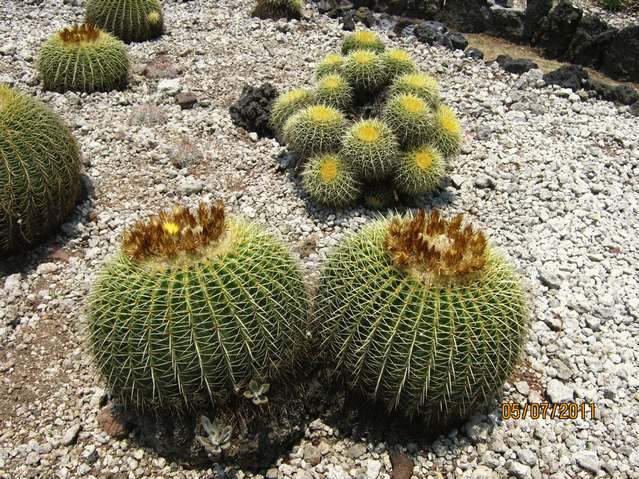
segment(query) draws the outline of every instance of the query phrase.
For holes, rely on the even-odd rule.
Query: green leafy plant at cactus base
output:
[[[264,19],[272,19],[276,20],[281,18],[292,19],[301,19],[304,4],[303,0],[258,0],[253,11],[254,16]]]
[[[161,6],[158,0],[87,0],[85,22],[111,33],[125,42],[139,42],[153,39],[163,35],[164,21]]]
[[[297,155],[303,167],[302,186],[313,201],[326,206],[343,207],[360,199],[368,208],[381,209],[402,204],[413,206],[419,203],[419,196],[435,192],[441,185],[453,158],[460,152],[463,138],[462,128],[453,111],[441,102],[439,85],[435,79],[418,71],[416,63],[406,51],[395,49],[386,51],[380,37],[371,32],[361,31],[345,38],[342,49],[347,55],[330,54],[319,63],[315,70],[316,86],[310,91],[298,89],[283,94],[274,101],[270,122],[289,150]],[[327,182],[319,172],[334,171],[325,166],[331,164],[340,165],[334,178]]]
[[[41,48],[38,61],[38,70],[45,89],[61,92],[70,90],[90,93],[96,91],[107,91],[123,88],[127,83],[129,63],[125,47],[123,43],[110,35],[90,25],[82,25],[66,28],[54,34]]]
[[[0,85],[0,256],[25,249],[43,240],[63,222],[73,210],[80,191],[80,156],[78,147],[70,131],[58,116],[43,104],[8,87]]]
[[[180,206],[135,225],[125,234],[121,251],[103,270],[92,292],[88,328],[91,348],[98,368],[115,396],[139,409],[160,408],[186,410],[226,400],[255,381],[262,385],[294,372],[305,352],[309,332],[307,295],[305,284],[297,264],[282,245],[256,227],[238,220],[226,218],[222,205],[209,206],[201,204],[195,213]],[[263,403],[264,389],[255,390],[256,400]]]
[[[435,422],[462,417],[495,395],[519,360],[527,333],[528,315],[524,293],[517,276],[500,254],[489,245],[483,234],[464,224],[461,214],[451,220],[442,219],[436,211],[427,216],[422,209],[415,217],[398,217],[377,221],[343,243],[332,256],[321,276],[316,313],[325,352],[352,389],[407,416]]]

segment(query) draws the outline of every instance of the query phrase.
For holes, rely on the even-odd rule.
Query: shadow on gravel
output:
[[[364,440],[375,443],[384,442],[390,445],[405,445],[409,443],[428,444],[438,437],[463,424],[466,420],[459,420],[434,427],[430,427],[418,422],[411,423],[399,414],[390,414],[382,407],[373,405],[360,396],[347,393],[328,368],[312,371],[306,378],[290,378],[288,387],[272,384],[268,403],[263,406],[256,406],[240,396],[226,407],[217,411],[210,410],[187,417],[178,417],[171,413],[139,414],[111,405],[113,417],[133,431],[133,441],[137,447],[147,447],[169,460],[179,462],[184,466],[199,469],[212,468],[216,471],[215,478],[233,478],[233,468],[263,472],[274,465],[279,458],[286,457],[304,436],[307,428],[318,431],[320,435],[326,435],[323,423],[337,432],[340,437],[349,437],[356,441]],[[218,430],[231,427],[231,438],[225,448],[216,451],[206,450],[196,436],[206,434],[198,420],[200,414],[206,415]]]
[[[86,224],[91,221],[89,217],[93,209],[92,199],[94,195],[94,189],[92,181],[89,176],[81,174],[81,191],[74,211],[64,224],[64,230],[69,231],[70,235],[60,229],[51,233],[48,239],[29,250],[15,253],[5,258],[0,258],[0,276],[6,276],[17,273],[28,274],[36,269],[40,264],[62,259],[69,253],[65,247],[74,237],[78,224]],[[87,215],[84,211],[87,206],[90,211]]]

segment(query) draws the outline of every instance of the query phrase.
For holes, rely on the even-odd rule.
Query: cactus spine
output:
[[[140,409],[157,408],[191,409],[214,401],[224,401],[237,387],[245,388],[251,380],[264,384],[294,369],[305,346],[308,323],[307,299],[304,281],[296,263],[282,245],[254,226],[225,217],[222,205],[209,207],[201,203],[196,214],[180,207],[137,224],[126,233],[120,254],[103,269],[92,294],[89,322],[89,338],[96,363],[114,395]]]
[[[426,102],[419,97],[414,95],[404,94],[393,97],[388,101],[383,117],[386,122],[396,135],[400,143],[404,147],[408,147],[425,144],[433,137],[434,124],[432,111]]]
[[[38,70],[45,89],[61,92],[70,90],[90,93],[96,91],[109,91],[126,87],[129,64],[125,47],[123,43],[110,35],[90,25],[81,25],[63,29],[54,34],[41,48],[38,61]]]
[[[302,16],[302,12],[304,3],[303,0],[258,0],[253,11],[254,16],[264,19],[272,19],[276,20],[281,18],[292,19],[300,19]]]
[[[139,42],[153,39],[163,35],[163,16],[160,4],[157,0],[87,0],[85,22],[113,34],[124,42]]]
[[[369,50],[375,52],[381,52],[385,50],[384,44],[377,34],[371,31],[364,30],[353,33],[344,40],[342,48],[342,53],[346,54],[356,50]]]
[[[303,108],[311,104],[313,97],[312,92],[302,89],[295,89],[282,94],[277,98],[273,104],[271,115],[271,124],[276,131],[281,135],[282,133],[282,129],[289,117]]]
[[[446,163],[440,152],[436,148],[426,145],[403,154],[399,160],[395,173],[394,182],[400,192],[409,195],[420,195],[433,191],[441,182],[445,174],[446,168]]]
[[[284,138],[293,150],[304,156],[318,153],[336,152],[340,146],[347,122],[343,114],[338,110],[332,107],[324,105],[313,105],[302,110],[289,118],[284,127]]]
[[[380,120],[372,119],[361,121],[353,125],[346,135],[343,144],[343,154],[360,177],[366,180],[381,180],[392,174],[395,168],[399,154],[398,143],[391,129]]]
[[[412,73],[416,71],[416,66],[409,54],[402,50],[398,49],[384,52],[381,56],[388,77],[392,79],[400,75]]]
[[[5,86],[0,85],[0,256],[27,248],[42,240],[60,225],[73,210],[80,190],[80,156],[78,147],[70,131],[59,117],[41,103],[23,95]]]
[[[356,90],[367,92],[374,91],[380,88],[387,80],[387,75],[383,64],[379,56],[372,51],[366,50],[356,50],[347,56],[342,69],[343,75]]]
[[[353,389],[410,417],[418,416],[429,422],[464,416],[495,394],[512,371],[521,354],[527,330],[528,316],[524,294],[516,275],[500,255],[488,245],[483,234],[463,225],[461,215],[447,222],[435,212],[428,217],[421,210],[416,217],[396,217],[376,222],[348,240],[335,252],[321,276],[316,315],[328,357],[333,358],[339,371]]]
[[[342,110],[344,110],[351,105],[353,98],[353,90],[346,80],[340,74],[330,74],[324,76],[319,80],[314,92],[313,96],[316,103],[324,104]]]
[[[393,82],[389,90],[391,96],[406,94],[418,96],[424,100],[432,107],[436,107],[440,101],[440,91],[438,82],[431,76],[419,73],[407,73],[396,78]]]
[[[302,174],[302,185],[312,199],[320,204],[335,207],[344,207],[353,203],[359,195],[360,184],[341,157],[337,154],[331,153],[313,156],[307,161]]]
[[[317,79],[321,79],[323,76],[333,74],[340,74],[344,61],[344,57],[338,54],[329,54],[317,65],[315,73]]]
[[[443,154],[448,157],[458,154],[461,149],[462,139],[462,128],[454,112],[447,105],[441,105],[435,110],[434,121],[434,143]]]

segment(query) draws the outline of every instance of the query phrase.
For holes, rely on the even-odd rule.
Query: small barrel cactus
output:
[[[264,19],[272,19],[276,20],[281,18],[292,19],[300,19],[302,16],[303,7],[304,3],[303,0],[258,0],[253,11],[254,16]]]
[[[58,31],[41,48],[38,60],[38,70],[45,89],[60,92],[70,90],[90,93],[96,91],[107,91],[123,88],[127,83],[129,64],[126,49],[123,43],[109,34],[91,25],[78,25]]]
[[[341,110],[344,110],[350,106],[353,100],[353,89],[345,79],[340,74],[330,74],[322,77],[318,82],[313,92],[313,97],[316,103],[332,106]]]
[[[381,180],[392,174],[395,168],[399,154],[399,148],[398,143],[391,129],[382,121],[375,119],[368,119],[354,124],[347,133],[344,140],[342,153],[347,159],[360,178],[367,180]]]
[[[321,79],[323,76],[333,74],[340,74],[344,61],[344,57],[338,54],[329,54],[317,65],[315,73],[317,79]]]
[[[85,22],[113,34],[124,42],[137,42],[150,40],[161,36],[163,32],[163,16],[161,6],[158,0],[87,0]]]
[[[388,77],[392,79],[400,75],[403,75],[415,72],[417,68],[414,62],[408,53],[402,50],[396,49],[382,53],[381,58],[383,63]]]
[[[59,117],[41,103],[0,84],[0,256],[21,250],[37,243],[58,227],[73,210],[80,191],[80,156],[78,147],[70,131]]]
[[[487,242],[485,236],[468,225],[463,227],[461,215],[447,221],[434,212],[427,217],[422,209],[415,217],[396,217],[376,222],[348,240],[335,252],[321,276],[316,314],[327,356],[335,361],[338,370],[353,389],[405,415],[435,422],[464,416],[495,394],[512,371],[520,357],[527,331],[528,317],[524,293],[517,276],[506,262]]]
[[[388,78],[381,57],[372,51],[366,50],[355,50],[346,57],[342,70],[344,76],[356,90],[368,92],[377,90],[385,84]]]
[[[433,140],[438,149],[447,157],[458,154],[461,149],[462,141],[462,128],[454,112],[447,106],[442,104],[437,107],[434,117],[434,136]]]
[[[446,162],[440,152],[434,147],[426,145],[407,152],[400,157],[398,163],[394,176],[394,182],[399,191],[404,194],[415,196],[431,192],[440,184],[445,174],[446,168]]]
[[[302,183],[305,190],[313,200],[320,204],[335,207],[343,207],[354,203],[360,193],[360,185],[348,166],[339,155],[334,153],[328,153],[314,156],[310,158],[304,167],[302,175]]]
[[[395,133],[401,145],[410,147],[428,143],[433,136],[434,126],[433,113],[429,105],[418,96],[407,94],[402,94],[391,97],[386,106],[383,117],[386,122]]]
[[[115,396],[139,409],[161,408],[190,409],[223,400],[248,386],[251,380],[264,384],[294,370],[306,345],[308,331],[308,307],[305,283],[297,264],[285,247],[256,227],[238,220],[226,218],[223,206],[201,204],[195,213],[180,206],[135,225],[125,233],[121,253],[103,269],[92,293],[88,326],[90,344],[98,368]]]
[[[282,94],[277,98],[273,104],[271,114],[271,125],[275,131],[281,134],[284,125],[290,116],[312,103],[313,96],[311,91],[303,89],[295,89]]]
[[[347,121],[342,112],[332,107],[324,105],[312,105],[300,111],[289,118],[283,129],[285,139],[291,149],[303,156],[337,151],[340,147],[343,135],[347,125]]]
[[[346,54],[356,50],[370,50],[374,52],[381,52],[385,50],[384,44],[377,34],[371,31],[365,30],[358,31],[348,36],[344,41],[342,47],[342,53]]]
[[[408,94],[417,96],[423,99],[432,107],[436,107],[440,101],[440,92],[438,82],[432,77],[428,75],[419,73],[407,73],[396,78],[391,85],[389,89],[389,94],[393,96],[401,94]]]

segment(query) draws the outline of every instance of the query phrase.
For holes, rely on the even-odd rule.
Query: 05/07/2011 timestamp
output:
[[[512,419],[552,419],[568,420],[575,419],[594,419],[596,411],[595,403],[552,403],[545,402],[537,403],[523,403],[525,404],[503,402],[501,406],[501,416],[503,420]]]

